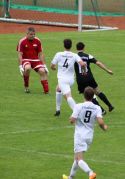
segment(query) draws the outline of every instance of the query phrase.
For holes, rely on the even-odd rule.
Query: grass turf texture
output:
[[[61,115],[58,119],[53,116],[55,110],[55,87],[57,82],[56,73],[50,70],[49,80],[50,90],[50,95],[43,95],[38,75],[32,71],[30,83],[31,94],[25,94],[23,90],[22,79],[19,72],[17,60],[16,45],[18,41],[24,34],[9,34],[7,35],[0,35],[0,87],[0,168],[0,179],[60,179],[63,173],[69,174],[70,168],[73,161],[73,136],[74,128],[69,123],[68,119],[71,113],[71,111],[64,99],[63,100]],[[90,53],[103,62],[114,71],[114,75],[112,77],[92,64],[93,72],[98,82],[100,87],[112,102],[116,109],[111,113],[108,112],[105,118],[105,122],[109,125],[109,129],[105,134],[96,125],[95,130],[95,136],[94,141],[89,150],[85,155],[85,159],[92,169],[96,171],[99,179],[121,179],[125,178],[125,142],[124,138],[125,134],[125,122],[124,118],[125,114],[124,106],[125,86],[125,45],[124,47],[125,38],[124,31],[105,31],[101,32],[90,32],[80,33],[76,32],[60,33],[47,33],[43,34],[39,33],[36,35],[42,40],[48,68],[50,68],[50,63],[55,53],[63,50],[62,42],[64,38],[71,38],[73,41],[73,51],[75,51],[75,43],[82,40],[86,45],[86,52]],[[74,99],[78,102],[82,102],[82,96],[78,94],[76,83],[73,87],[72,91]],[[89,177],[80,170],[76,175],[76,179],[81,178],[87,179]],[[104,104],[100,102],[106,110],[108,109]]]

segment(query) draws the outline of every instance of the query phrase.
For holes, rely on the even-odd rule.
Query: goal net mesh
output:
[[[26,23],[34,23],[41,24],[67,26],[78,26],[78,0],[0,0],[0,15],[2,19],[9,21],[14,21]],[[83,18],[83,24],[86,25],[103,26],[107,25],[103,23],[103,18],[104,16],[113,15],[125,15],[125,0],[110,0],[106,1],[102,0],[83,0],[83,9],[82,14]]]

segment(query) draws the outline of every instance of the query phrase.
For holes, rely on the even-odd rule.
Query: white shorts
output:
[[[82,152],[87,151],[89,147],[92,142],[92,138],[86,138],[79,136],[75,136],[74,139],[74,153]]]
[[[71,87],[74,83],[74,79],[71,80],[67,79],[58,79],[58,84],[61,91],[63,95],[65,95],[71,91]]]

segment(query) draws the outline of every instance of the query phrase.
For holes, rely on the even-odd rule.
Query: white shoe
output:
[[[25,93],[30,93],[30,92],[29,88],[25,88]]]

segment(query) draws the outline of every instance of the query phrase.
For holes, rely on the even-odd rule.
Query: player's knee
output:
[[[31,66],[29,65],[27,65],[24,67],[25,71],[25,72],[29,72],[31,70]]]
[[[25,68],[25,73],[30,73],[31,68]]]
[[[40,70],[38,71],[41,76],[47,75],[46,74],[45,70],[41,68],[42,69],[38,69]]]

